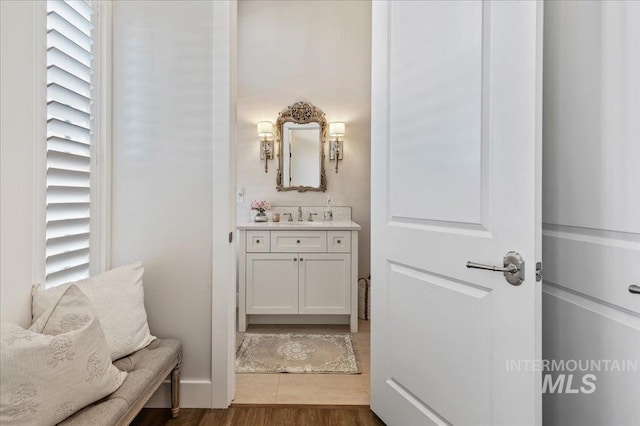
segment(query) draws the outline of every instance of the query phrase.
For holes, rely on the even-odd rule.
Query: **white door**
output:
[[[246,314],[298,314],[298,253],[279,254],[275,253],[255,254],[246,254]]]
[[[550,2],[545,6],[544,115],[543,253],[545,266],[543,292],[543,356],[557,363],[590,360],[596,363],[584,371],[545,371],[548,386],[543,396],[544,426],[613,425],[640,425],[640,294],[633,293],[633,285],[640,286],[640,119],[640,2]],[[603,360],[615,361],[625,369],[606,368]],[[571,376],[573,393],[566,391]],[[583,381],[593,382],[594,387],[583,385]],[[551,381],[557,387],[552,392]],[[624,367],[631,360],[631,368]]]
[[[299,270],[299,314],[350,314],[351,275],[350,254],[332,253],[323,253],[319,254],[309,253],[300,253]]]
[[[536,262],[540,260],[540,127],[542,3],[530,2],[438,2],[393,1],[373,3],[372,54],[372,385],[371,406],[387,425],[535,425],[541,423],[541,376],[533,371],[509,372],[508,361],[540,359],[540,283],[536,281]],[[518,252],[525,261],[524,280],[518,287],[507,282],[502,273],[465,267],[468,261],[503,266],[503,256],[510,251]]]

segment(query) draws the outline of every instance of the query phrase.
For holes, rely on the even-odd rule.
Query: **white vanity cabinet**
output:
[[[249,322],[272,323],[349,323],[352,332],[357,331],[357,237],[360,226],[348,220],[348,222],[337,222],[298,224],[252,223],[239,226],[240,233],[239,272],[239,331],[244,332]]]

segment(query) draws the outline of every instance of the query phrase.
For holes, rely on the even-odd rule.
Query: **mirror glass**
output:
[[[320,187],[321,144],[320,127],[318,123],[297,124],[290,122],[284,123],[283,134],[283,184],[296,187],[299,186]]]
[[[278,161],[277,186],[278,191],[285,191],[296,190],[300,192],[311,191],[326,191],[326,178],[324,166],[324,147],[326,128],[326,122],[323,111],[308,103],[298,102],[288,107],[281,112],[276,123],[276,142],[278,146]]]

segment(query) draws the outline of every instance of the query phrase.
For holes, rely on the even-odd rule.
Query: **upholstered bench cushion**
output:
[[[146,347],[128,356],[115,361],[114,365],[119,369],[128,373],[127,377],[118,390],[112,394],[83,409],[61,423],[61,425],[103,425],[107,426],[128,424],[169,374],[179,361],[181,356],[182,345],[179,341],[168,339],[156,339]]]

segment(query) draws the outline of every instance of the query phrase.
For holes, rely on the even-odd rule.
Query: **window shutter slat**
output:
[[[90,113],[91,107],[91,101],[90,97],[86,96],[60,84],[54,83],[49,83],[47,87],[47,102],[51,102],[55,101],[70,106],[75,109],[88,113]]]
[[[93,88],[90,81],[68,71],[55,65],[48,65],[48,83],[56,83],[61,86],[70,88],[75,92],[79,93],[87,97],[90,97],[91,89]]]
[[[69,200],[73,202],[82,203],[90,203],[90,193],[88,188],[77,187],[51,186],[47,188],[47,202],[56,203],[64,202],[65,200]]]
[[[90,67],[93,56],[90,51],[88,51],[81,46],[54,29],[47,32],[47,48],[54,48],[62,52],[68,56],[88,67]]]
[[[86,18],[70,5],[70,2],[61,0],[48,0],[47,3],[49,11],[55,12],[67,22],[85,34],[90,37],[93,26],[91,20]]]
[[[50,164],[52,168],[84,172],[90,173],[90,157],[83,156],[62,152],[52,150],[48,150],[47,159],[48,164]]]
[[[88,1],[80,0],[72,0],[67,2],[69,5],[71,7],[84,17],[85,19],[90,21],[93,13],[93,10]]]
[[[90,127],[86,127],[77,123],[72,122],[72,121],[67,119],[54,117],[47,120],[49,126],[51,126],[53,131],[52,133],[65,133],[78,132],[83,135],[90,135]],[[56,132],[55,129],[60,129],[60,132]]]
[[[89,265],[89,249],[88,248],[47,257],[46,266],[46,271],[47,279],[51,275],[63,272],[70,272],[77,268],[81,268]],[[84,277],[79,277],[78,279],[87,278],[88,274]],[[72,280],[66,281],[71,283]]]
[[[49,150],[58,152],[62,152],[80,156],[89,157],[91,154],[90,145],[75,142],[71,140],[55,138],[51,138],[49,145]]]
[[[86,129],[90,130],[91,126],[91,114],[82,111],[65,104],[60,103],[56,101],[50,101],[47,108],[48,119],[57,119],[61,121],[69,120],[72,123]]]
[[[84,152],[90,152],[90,144],[84,142],[66,138],[62,138],[55,136],[49,136],[47,139],[52,149],[56,149],[56,147],[62,147],[65,149],[70,151],[84,149],[83,153]]]
[[[89,2],[79,1],[47,0],[47,114],[46,231],[46,250],[45,273],[47,286],[53,286],[89,277],[91,229],[91,210],[92,134],[93,118],[91,114],[92,102],[92,68],[94,59],[92,34],[94,13]]]
[[[91,68],[56,47],[49,47],[47,50],[47,57],[48,65],[54,65],[70,73],[78,76],[86,81],[90,81],[91,77]]]
[[[56,221],[49,221],[47,224],[47,240],[60,237],[68,235],[75,235],[90,232],[90,225],[89,218],[82,218],[80,219],[68,219]]]
[[[69,139],[90,142],[90,138],[91,134],[90,129],[68,122],[63,122],[58,119],[52,118],[47,121],[48,132],[48,136],[60,135],[64,139]]]
[[[47,257],[55,256],[66,253],[89,249],[89,232],[85,233],[73,235],[67,235],[62,237],[50,239],[47,243]]]
[[[86,218],[90,217],[90,210],[89,212],[90,203],[84,202],[78,203],[68,199],[68,201],[52,203],[48,203],[47,208],[46,216],[48,220],[75,219]]]
[[[60,272],[56,273],[52,272],[47,274],[46,281],[48,286],[54,286],[64,284],[70,282],[77,281],[89,277],[89,261],[77,265],[77,266],[64,269]]]
[[[47,186],[73,186],[90,188],[90,173],[70,170],[58,169],[51,167],[47,169]]]
[[[91,36],[86,34],[67,21],[59,14],[53,10],[49,10],[47,16],[47,31],[54,30],[58,32],[87,50],[90,50],[93,43]]]

